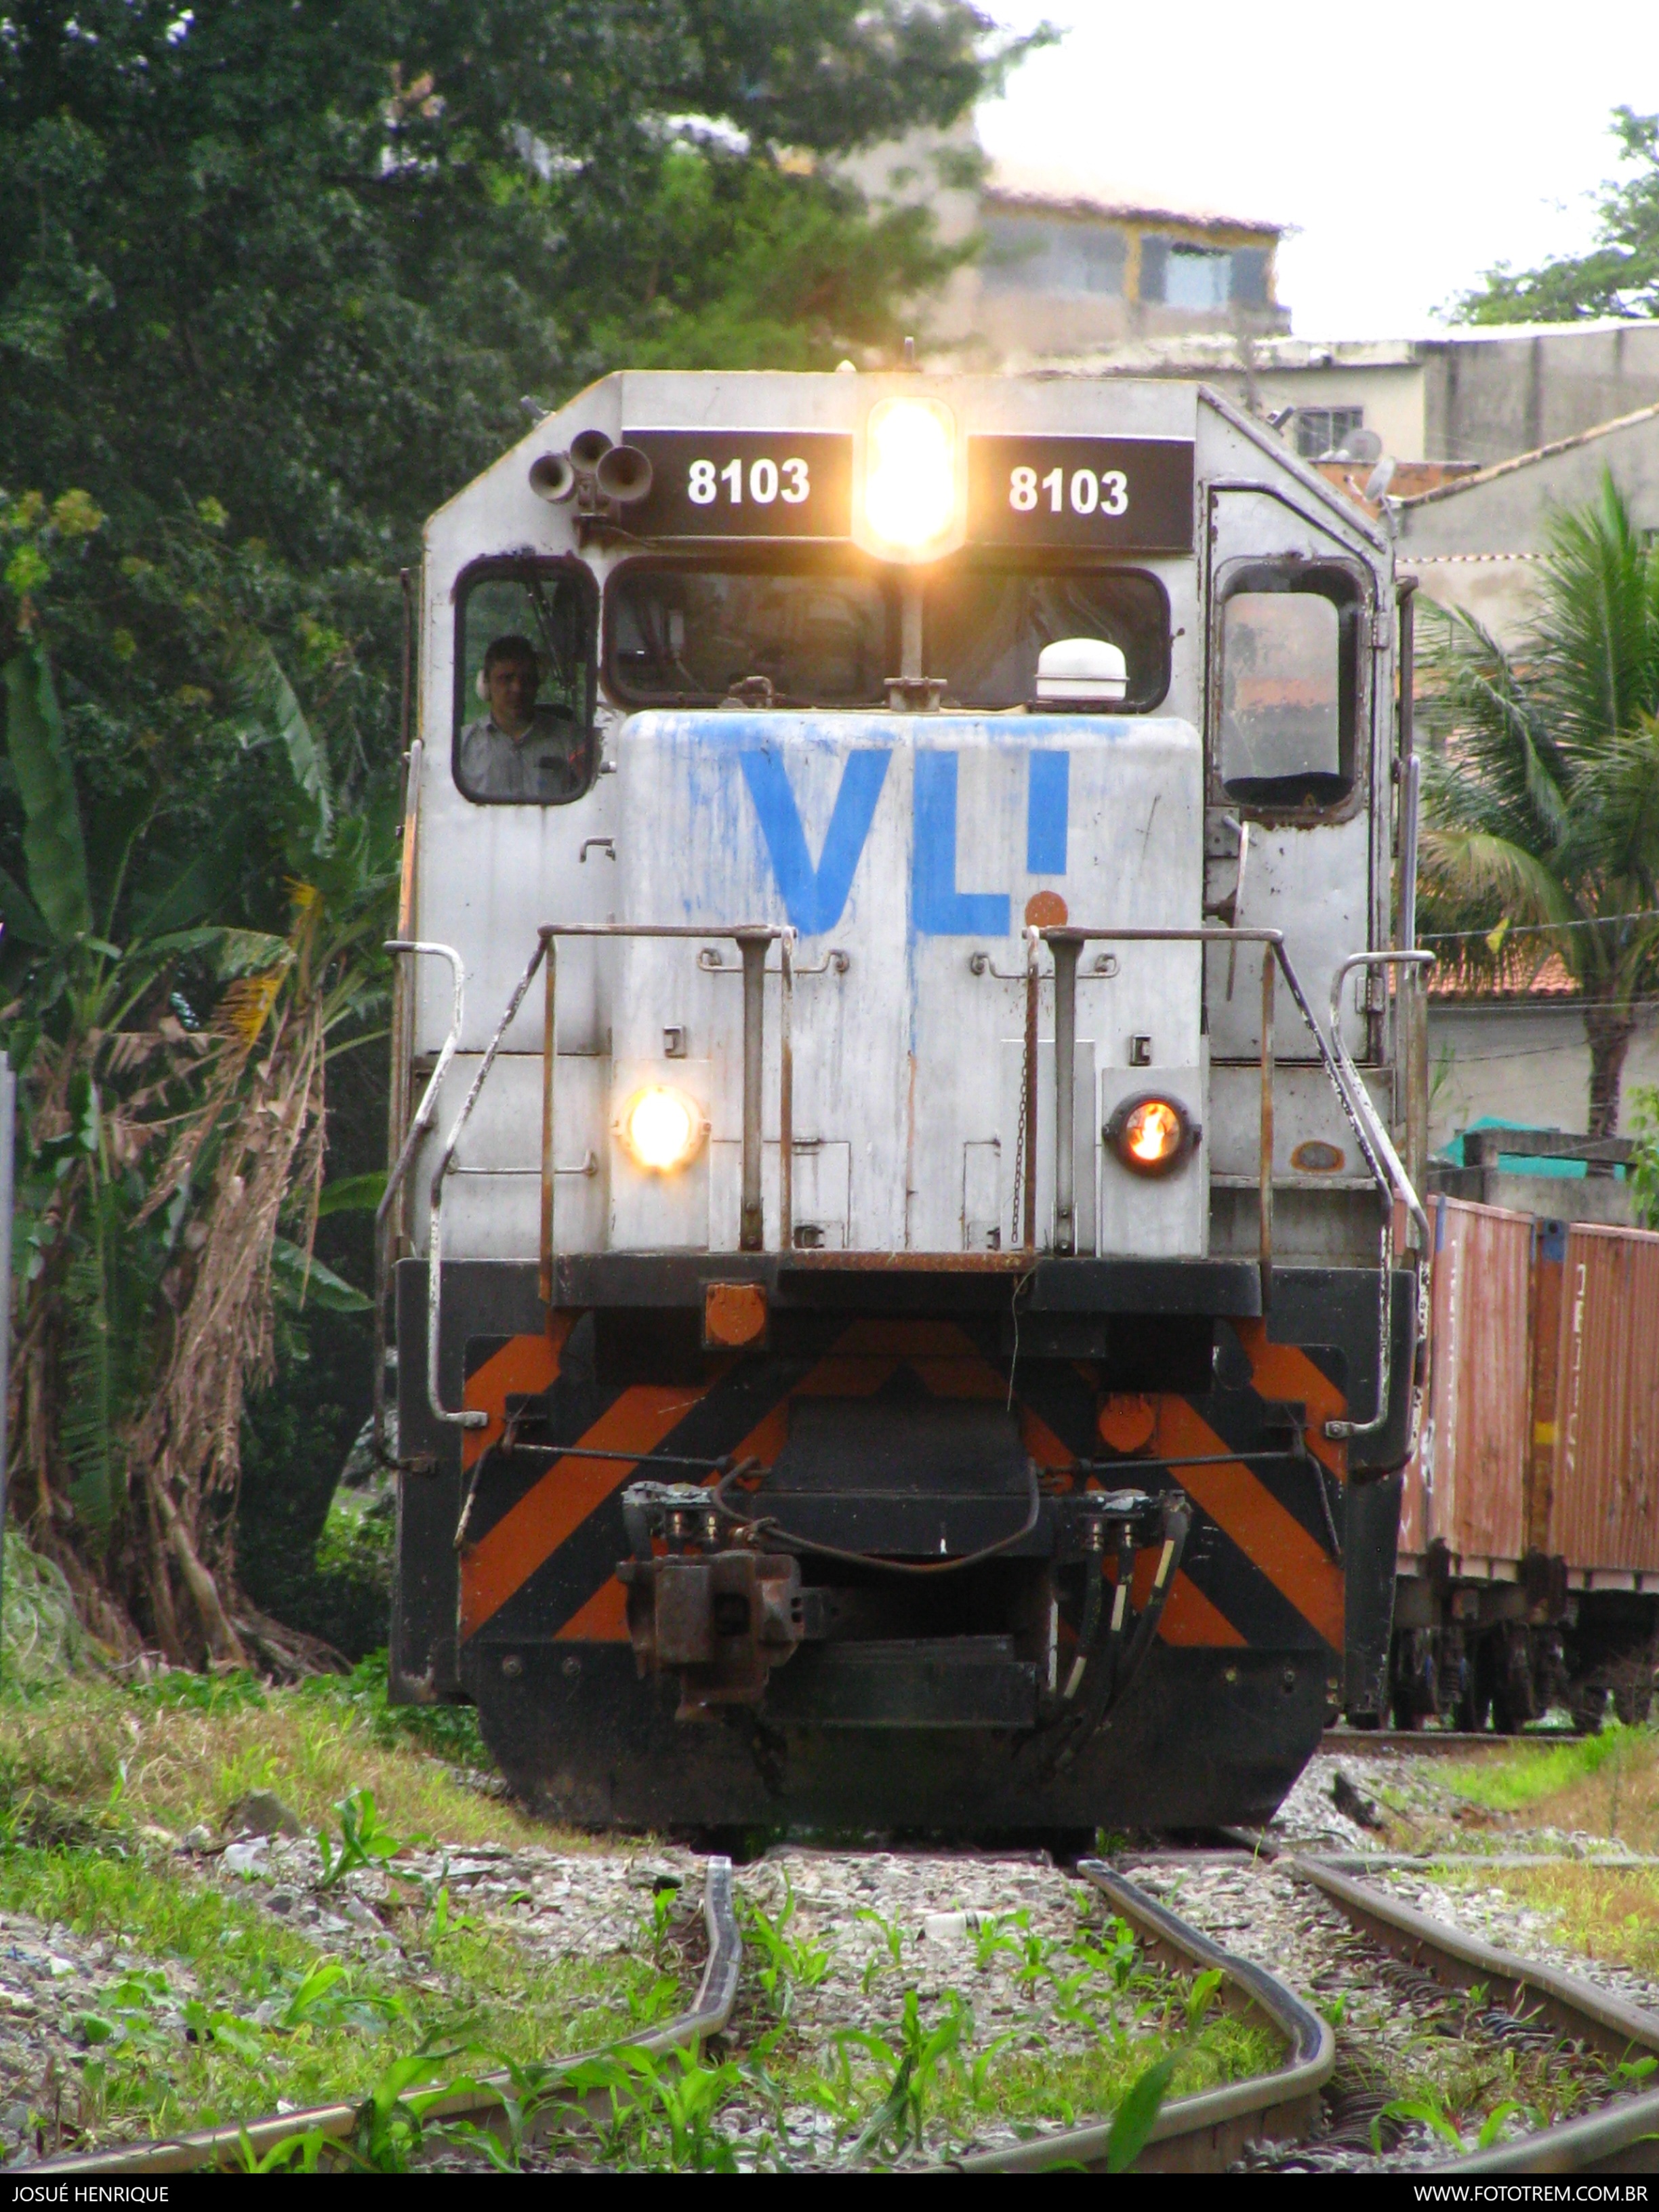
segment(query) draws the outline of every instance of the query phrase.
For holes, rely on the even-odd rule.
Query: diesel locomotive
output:
[[[399,1701],[470,1700],[507,1777],[546,1813],[579,1824],[823,1825],[984,1831],[1206,1824],[1266,1816],[1337,1712],[1385,1710],[1401,1473],[1413,1445],[1425,1310],[1424,956],[1413,950],[1410,600],[1386,536],[1251,417],[1194,383],[831,374],[613,374],[549,416],[429,521],[417,616],[418,720],[409,748],[383,1263],[395,1290],[399,1498],[391,1689]]]

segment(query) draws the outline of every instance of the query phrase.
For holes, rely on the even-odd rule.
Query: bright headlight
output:
[[[956,509],[955,422],[948,407],[931,399],[892,398],[879,402],[872,410],[866,425],[865,514],[871,532],[893,549],[916,553],[948,533]]]
[[[1190,1150],[1199,1133],[1178,1103],[1158,1096],[1145,1096],[1121,1103],[1109,1120],[1103,1134],[1124,1165],[1138,1175],[1160,1176],[1177,1165]]]
[[[696,1152],[707,1127],[700,1107],[684,1092],[672,1087],[653,1085],[641,1090],[629,1100],[617,1123],[617,1134],[638,1165],[652,1172],[669,1173],[684,1164]]]

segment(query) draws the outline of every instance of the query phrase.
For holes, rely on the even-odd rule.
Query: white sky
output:
[[[1025,29],[1046,16],[1067,32],[1060,45],[1029,59],[1012,76],[1006,98],[980,111],[986,150],[1011,162],[1084,171],[1125,193],[1260,216],[1299,228],[1280,247],[1278,289],[1297,334],[1315,337],[1408,336],[1431,328],[1433,313],[1501,259],[1520,269],[1591,242],[1594,191],[1619,167],[1607,121],[1615,105],[1659,110],[1659,14],[1651,0],[1578,0],[1568,9],[1478,0],[1404,0],[1357,10],[1304,0],[1246,8],[1211,0],[981,0],[1006,27]]]

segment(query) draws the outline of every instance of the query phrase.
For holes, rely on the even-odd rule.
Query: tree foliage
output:
[[[1615,1132],[1623,1063],[1635,1023],[1634,1002],[1659,987],[1659,548],[1638,532],[1609,473],[1595,502],[1554,519],[1529,623],[1510,653],[1468,615],[1425,606],[1425,722],[1442,748],[1425,761],[1419,910],[1427,934],[1453,933],[1443,953],[1472,981],[1525,981],[1552,955],[1559,956],[1583,996],[1591,1057],[1589,1127],[1594,1136]]]
[[[276,1654],[282,1639],[240,1595],[234,1539],[243,1403],[306,1339],[282,1302],[362,1303],[313,1250],[327,1138],[327,1061],[376,1034],[394,845],[403,567],[416,561],[422,520],[524,429],[524,394],[550,405],[618,364],[817,367],[894,357],[911,301],[952,267],[922,211],[872,213],[836,172],[836,155],[921,124],[949,125],[1024,51],[964,0],[25,0],[0,16],[0,1031],[22,1079],[13,1499],[104,1637],[194,1660]],[[385,1121],[375,1084],[348,1087],[364,1131]]]
[[[1530,271],[1514,272],[1503,264],[1486,274],[1481,288],[1465,295],[1455,308],[1455,319],[1474,324],[1565,322],[1593,317],[1659,316],[1659,114],[1641,115],[1623,106],[1614,112],[1613,128],[1620,144],[1621,162],[1631,166],[1633,173],[1605,187],[1600,201],[1597,242],[1587,254],[1555,258]]]

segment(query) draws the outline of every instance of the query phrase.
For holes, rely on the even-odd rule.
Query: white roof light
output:
[[[1122,649],[1106,641],[1086,638],[1074,638],[1053,641],[1039,653],[1036,674],[1037,702],[1069,705],[1120,705],[1126,697],[1128,689],[1127,662]]]

